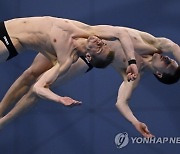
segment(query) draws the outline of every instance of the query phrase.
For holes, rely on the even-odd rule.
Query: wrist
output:
[[[136,64],[136,59],[132,59],[128,60],[128,65],[135,64]]]
[[[133,126],[134,125],[135,127],[135,125],[139,123],[140,122],[136,119],[131,122]]]
[[[61,102],[62,104],[62,97],[61,96],[57,96],[56,98],[56,102]]]

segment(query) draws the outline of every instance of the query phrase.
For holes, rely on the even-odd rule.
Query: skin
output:
[[[104,41],[108,40],[103,40],[116,54],[119,49],[124,55],[115,56],[114,62],[117,68],[118,69],[122,70],[122,68],[127,67],[127,59],[124,50],[127,49],[132,49],[132,47],[134,51],[140,55],[152,55],[155,53],[159,53],[171,51],[178,60],[180,60],[180,54],[178,54],[180,51],[179,46],[170,40],[165,38],[156,38],[150,34],[133,29],[123,27],[119,27],[103,25],[95,26],[91,26],[78,22],[73,24],[77,25],[76,26],[84,30],[91,31],[91,32],[95,31],[97,35],[101,33],[105,33],[106,31],[106,35],[111,36],[113,37],[110,37],[115,39],[110,39],[111,43],[112,42],[118,41],[122,45],[118,49],[117,46],[119,45],[110,45],[112,44]],[[56,74],[58,70],[58,67],[52,70],[52,73],[46,72],[34,86],[33,92],[34,91],[41,97],[58,102],[62,97],[61,97],[49,90],[49,83],[57,76]],[[119,64],[119,61],[122,61],[123,56],[125,60],[125,63],[123,63]],[[129,75],[132,75],[132,80],[133,80],[138,76],[133,76],[133,73]],[[97,56],[103,58],[104,56],[101,54]],[[125,72],[128,74],[130,73],[129,72]],[[102,52],[97,52],[100,53],[104,53]],[[158,72],[153,72],[156,73]]]
[[[42,55],[38,54],[33,63],[16,81],[9,90],[6,94],[1,103],[0,108],[0,113],[2,117],[0,120],[0,128],[3,128],[6,124],[19,115],[24,111],[28,109],[37,103],[40,98],[35,94],[33,92],[32,88],[33,86],[28,85],[24,85],[23,88],[19,86],[18,82],[24,81],[25,82],[20,85],[22,85],[29,82],[27,80],[31,81],[31,84],[35,83],[38,74],[36,74],[33,77],[34,70],[38,69],[37,73],[39,72],[39,76],[41,74],[40,72],[46,71],[47,69],[53,65],[48,59]],[[131,122],[134,126],[143,136],[147,137],[151,137],[153,136],[149,131],[146,125],[136,119],[128,105],[128,101],[133,91],[138,84],[139,80],[140,80],[140,76],[134,81],[128,82],[125,73],[125,71],[120,72],[121,73],[124,80],[119,89],[117,101],[116,106],[118,109],[127,120]],[[59,78],[55,86],[63,84],[67,81],[77,76],[85,74],[85,73],[88,68],[88,67],[84,62],[83,60],[79,59],[73,66],[66,74],[65,76]],[[140,68],[144,67],[147,69],[151,69],[150,60],[153,57],[145,57],[143,58],[137,55],[137,62],[138,68]],[[74,106],[79,105],[81,104],[76,102],[78,101],[72,99],[72,98],[64,96],[63,98],[64,102],[67,102],[63,105],[70,106]],[[14,104],[18,99],[19,101],[15,106],[8,114],[4,115],[5,113],[4,111],[10,106]],[[22,91],[27,93],[19,100],[19,98],[17,97],[21,94],[22,96]],[[165,66],[159,65],[158,69],[164,69],[164,67]],[[139,69],[141,73],[140,74],[144,72],[145,68],[143,70]],[[161,59],[157,59],[153,62],[157,62]],[[17,89],[22,88],[22,90]],[[171,61],[174,62],[174,60]],[[14,93],[14,95],[11,94]]]
[[[157,56],[158,53],[165,53],[168,51],[172,52],[176,58],[180,61],[179,53],[180,51],[179,46],[170,40],[165,38],[156,38],[149,34],[144,32],[139,31],[132,29],[121,27],[115,27],[116,30],[121,31],[125,30],[129,35],[131,42],[126,42],[126,44],[133,44],[133,47],[136,53],[137,66],[139,69],[140,74],[145,70],[145,68],[149,69],[154,73],[163,73],[163,71],[167,71],[173,74],[175,69],[177,65],[175,65],[173,60],[170,60],[172,65],[170,68],[169,65],[171,63],[166,63],[165,59],[162,60],[160,56]],[[152,135],[149,131],[146,125],[138,120],[133,114],[131,110],[128,105],[128,103],[133,91],[138,84],[140,79],[140,75],[135,81],[128,82],[126,75],[127,61],[126,56],[124,53],[122,44],[120,43],[118,39],[106,41],[103,41],[107,44],[115,51],[115,58],[112,64],[111,64],[116,70],[122,76],[124,80],[121,85],[119,89],[116,105],[118,109],[127,120],[130,121],[141,134],[146,137],[152,137]],[[0,123],[1,128],[15,116],[17,116],[21,112],[30,107],[38,98],[33,92],[33,88],[26,87],[24,91],[26,91],[26,95],[23,96],[15,107],[6,115],[1,118]],[[69,77],[73,77],[75,75],[79,74],[83,74],[87,69],[87,65],[82,63],[79,65],[80,59],[74,64],[76,71],[71,74],[71,68],[66,75]],[[7,94],[2,101],[1,105],[2,104],[6,105],[13,100],[11,95],[10,95],[13,90],[17,87],[13,85],[9,90]],[[74,100],[68,97],[63,97],[64,105],[74,105],[78,104],[76,100]],[[17,85],[21,84],[20,88],[25,86],[19,82],[22,80],[28,80],[24,78],[26,72],[16,81]],[[95,28],[107,28],[114,30],[114,27],[110,26],[95,26]],[[40,69],[45,71],[47,70],[37,65],[34,65],[34,67]],[[30,75],[33,69],[32,65],[29,70]],[[16,97],[22,95],[19,92]],[[3,115],[4,110],[1,110],[1,114]],[[35,72],[39,75],[42,73]],[[62,77],[59,81],[63,81]],[[28,103],[24,105],[26,100]],[[119,34],[118,32],[112,34]],[[52,64],[51,61],[49,66]],[[45,89],[46,87],[41,86]],[[66,77],[64,75],[64,80]],[[41,56],[42,59],[42,55],[37,55]],[[172,66],[174,69],[171,69]]]
[[[42,75],[41,77],[34,86],[33,91],[38,95],[43,98],[58,102],[63,100],[61,97],[51,91],[48,87],[60,76],[62,76],[71,68],[72,64],[76,62],[79,56],[84,56],[90,61],[98,57],[101,59],[105,59],[105,58],[111,49],[105,44],[96,36],[109,40],[115,39],[119,39],[124,35],[128,36],[128,33],[124,32],[115,36],[113,35],[105,28],[102,31],[92,27],[88,29],[84,29],[80,27],[81,23],[72,20],[50,17],[31,17],[27,18],[18,18],[6,21],[5,22],[5,26],[12,41],[12,42],[18,53],[22,52],[26,49],[32,49],[36,51],[39,51],[48,59],[54,64],[52,68]],[[134,49],[129,45],[125,45],[122,40],[122,43],[127,60],[134,59]],[[6,61],[9,55],[9,53],[6,48],[4,44],[0,41],[0,62]],[[129,79],[134,80],[137,76],[138,73],[136,65],[132,64],[127,69]],[[42,83],[46,88],[41,87]],[[48,92],[48,95],[43,94]],[[125,37],[128,39],[130,37]],[[131,52],[126,52],[129,50]]]
[[[139,58],[138,62],[139,74],[140,74],[136,80],[131,82],[128,82],[125,76],[125,73],[122,73],[124,80],[120,86],[119,88],[117,100],[116,105],[117,108],[121,113],[136,129],[139,132],[145,137],[149,138],[154,136],[148,129],[148,128],[145,123],[142,122],[137,119],[130,108],[129,107],[128,103],[129,103],[131,96],[133,92],[138,85],[141,78],[143,74],[146,69],[150,69],[152,73],[163,75],[161,73],[170,72],[173,74],[175,69],[179,66],[178,65],[174,60],[169,58],[170,62],[169,64],[166,63],[165,56],[162,61],[160,54],[155,54],[152,56],[143,56]],[[141,67],[142,69],[142,70],[140,69]]]
[[[163,56],[159,54],[154,54],[152,58],[152,64],[153,66],[156,70],[156,74],[158,74],[162,75],[162,73],[170,74],[173,75],[175,70],[176,70],[176,69],[178,65],[176,61],[172,59],[167,56]]]

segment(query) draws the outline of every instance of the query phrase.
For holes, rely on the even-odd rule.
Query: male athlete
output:
[[[165,38],[156,38],[150,34],[133,29],[122,27],[117,27],[107,26],[93,26],[93,29],[101,29],[105,28],[113,31],[113,32],[117,30],[117,33],[112,34],[116,34],[126,31],[131,39],[126,43],[132,45],[136,53],[137,65],[139,69],[139,72],[143,72],[146,68],[151,70],[154,75],[162,82],[169,84],[174,83],[178,81],[180,76],[180,70],[178,64],[173,60],[168,57],[161,56],[161,53],[172,52],[177,60],[180,61],[180,50],[179,46],[170,40]],[[9,121],[16,116],[22,111],[32,105],[38,99],[37,94],[33,93],[34,87],[30,85],[32,85],[41,74],[53,66],[53,63],[41,54],[38,54],[33,63],[13,85],[9,90],[4,98],[1,103],[0,108],[0,112],[2,117],[0,121],[0,127],[2,127]],[[115,53],[115,58],[112,64],[113,67],[122,75],[124,80],[119,89],[118,97],[116,105],[119,110],[136,128],[143,136],[148,137],[152,137],[152,134],[148,130],[146,125],[138,120],[136,118],[133,114],[128,105],[128,101],[134,89],[137,85],[140,78],[140,74],[135,81],[128,82],[126,75],[126,69],[128,65],[127,61],[122,44],[119,40],[115,39],[116,40],[103,40]],[[89,70],[89,66],[82,59],[78,59],[78,60],[66,74],[65,76],[60,76],[60,82],[66,80],[78,74],[82,74]],[[21,97],[20,101],[16,105],[8,114],[4,116],[5,111],[9,105],[10,106],[12,102],[16,101]],[[75,104],[71,98],[67,97],[61,97],[62,101],[67,102],[63,105],[70,105]],[[37,82],[35,87],[38,86],[43,89],[46,88],[46,82],[40,78],[41,81],[40,84]],[[49,95],[48,91],[44,91],[41,96]],[[84,29],[92,29],[87,24]],[[13,97],[12,92],[14,95]]]
[[[77,61],[79,57],[83,57],[90,63],[95,67],[99,68],[103,68],[112,62],[113,58],[113,51],[100,39],[97,36],[108,39],[109,40],[118,39],[124,35],[128,36],[127,32],[119,33],[116,37],[112,36],[113,32],[109,33],[106,29],[98,30],[94,28],[87,30],[80,27],[78,22],[71,20],[59,18],[51,17],[31,17],[27,18],[18,18],[6,21],[0,23],[0,62],[3,62],[12,58],[22,51],[26,49],[33,49],[40,52],[55,65],[47,72],[50,75],[42,76],[47,82],[46,88],[53,83],[58,77],[63,75],[71,67],[73,63]],[[121,40],[122,46],[123,46],[126,57],[129,61],[129,66],[127,70],[129,79],[134,80],[137,76],[138,72],[135,63],[135,59],[133,47],[124,43],[127,40]],[[42,91],[48,91],[52,95],[56,95],[48,89],[42,89],[36,88],[36,92],[40,95]],[[55,97],[50,96],[49,100],[50,99],[55,100]],[[125,37],[129,40],[131,38]]]

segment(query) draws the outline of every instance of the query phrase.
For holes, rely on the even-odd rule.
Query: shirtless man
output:
[[[132,44],[136,53],[137,65],[141,73],[147,68],[151,70],[158,78],[164,82],[164,76],[170,79],[171,83],[178,81],[179,77],[179,68],[177,63],[173,60],[167,57],[159,55],[168,51],[172,52],[179,62],[180,60],[180,50],[179,46],[170,40],[165,38],[157,38],[147,33],[132,29],[122,27],[102,26],[94,26],[93,28],[97,29],[106,28],[111,30],[115,29],[119,31],[127,31],[131,39],[131,42],[125,42],[128,44]],[[39,54],[35,59],[33,63],[30,68],[28,68],[9,90],[4,98],[1,103],[0,109],[0,113],[2,117],[0,120],[0,127],[2,127],[9,121],[19,114],[20,112],[34,104],[38,97],[32,92],[33,88],[32,88],[27,92],[30,86],[35,82],[39,75],[40,75],[54,65],[49,61],[42,55]],[[143,123],[137,120],[130,109],[128,105],[128,101],[134,89],[137,85],[140,78],[140,74],[137,80],[130,82],[127,81],[126,74],[127,62],[125,54],[124,55],[122,44],[117,40],[103,41],[108,44],[112,49],[115,53],[115,58],[112,64],[113,67],[122,75],[124,80],[119,89],[117,102],[116,105],[119,110],[136,128],[143,136],[148,137],[152,137],[152,134],[148,131],[147,126]],[[73,77],[78,74],[82,74],[87,71],[88,67],[80,58],[65,75],[66,76],[61,76],[60,79],[62,81],[67,80],[71,77]],[[3,116],[7,108],[13,101],[17,101],[20,97],[21,99],[14,108],[10,111],[7,115]],[[71,105],[71,99],[68,103],[64,105]],[[90,28],[87,24],[85,29]],[[47,88],[40,85],[41,88]],[[26,94],[21,98],[21,97],[25,92]],[[67,96],[62,99],[67,99]],[[13,93],[15,95],[10,95]]]
[[[93,28],[86,30],[78,27],[79,23],[75,21],[66,19],[50,17],[31,17],[29,18],[19,18],[10,20],[0,23],[0,38],[2,42],[0,42],[0,62],[3,62],[12,58],[22,51],[26,49],[33,49],[37,51],[41,51],[44,56],[54,63],[54,66],[47,72],[49,75],[45,77],[41,76],[48,82],[47,87],[55,81],[57,77],[62,75],[70,68],[73,63],[77,61],[80,56],[85,58],[95,67],[99,68],[103,68],[112,62],[113,58],[113,53],[107,45],[100,39],[97,36],[111,40],[114,39],[118,39],[123,35],[129,35],[125,32],[116,37],[112,36],[113,33],[108,33],[105,28],[101,31],[97,31]],[[129,80],[134,80],[137,76],[138,72],[135,63],[135,59],[133,47],[124,45],[124,50],[126,57],[130,62],[127,71]],[[47,91],[53,95],[49,99],[56,101],[55,98],[55,94],[48,89],[43,89]],[[36,93],[41,93],[42,89],[36,88]],[[58,97],[58,101],[62,101],[60,97]],[[120,41],[124,44],[124,41]]]

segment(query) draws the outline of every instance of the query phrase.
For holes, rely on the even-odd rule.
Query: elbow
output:
[[[119,108],[124,104],[120,101],[117,101],[115,105],[118,109]]]
[[[116,102],[115,106],[119,111],[120,105],[120,104]]]
[[[116,105],[117,110],[121,112],[122,114],[124,107],[125,109],[125,104],[122,102],[118,102],[120,101],[116,102],[115,107]]]
[[[117,101],[115,104],[116,108],[117,107],[119,103]]]
[[[42,86],[37,83],[35,84],[34,85],[32,89],[33,93],[38,96],[41,97],[43,96],[43,92],[46,87],[44,86]]]
[[[34,94],[39,96],[40,94],[41,89],[40,91],[41,88],[36,84],[35,83],[32,89],[32,91]]]
[[[118,109],[120,108],[124,108],[123,107],[127,106],[128,102],[128,100],[117,100],[117,101],[115,105]]]

